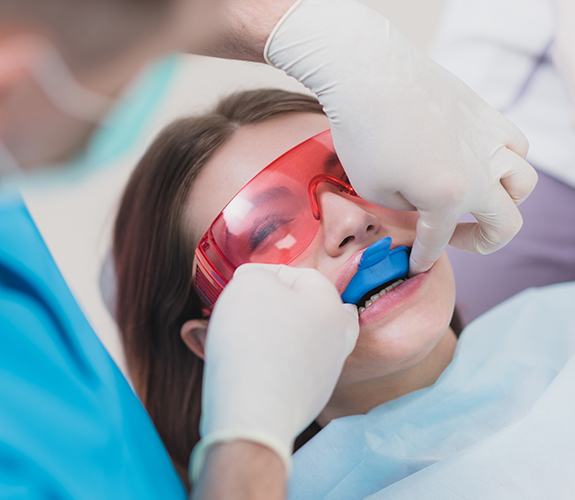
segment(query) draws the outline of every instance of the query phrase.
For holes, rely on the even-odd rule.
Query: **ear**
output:
[[[180,333],[182,340],[191,351],[203,360],[204,358],[205,344],[207,332],[208,320],[194,319],[186,322],[182,325]]]

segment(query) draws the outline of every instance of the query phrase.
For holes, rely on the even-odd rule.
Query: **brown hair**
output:
[[[199,438],[203,362],[185,346],[180,336],[180,327],[189,319],[202,317],[201,305],[192,285],[191,276],[194,243],[183,229],[186,201],[195,178],[210,158],[231,136],[238,126],[264,121],[276,116],[294,112],[322,113],[322,108],[315,99],[307,95],[272,89],[239,92],[222,100],[213,111],[201,116],[179,120],[167,127],[152,144],[138,164],[126,187],[116,221],[113,238],[113,252],[118,284],[116,314],[126,354],[128,369],[136,390],[151,416],[181,477],[185,480],[189,454]]]

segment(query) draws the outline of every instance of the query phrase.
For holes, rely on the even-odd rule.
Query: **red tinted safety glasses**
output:
[[[205,306],[210,309],[225,286],[231,279],[236,268],[245,263],[289,264],[309,247],[320,227],[321,214],[317,194],[318,187],[323,183],[327,183],[350,195],[356,195],[335,152],[330,131],[327,130],[303,142],[282,155],[262,170],[241,189],[218,215],[201,239],[195,253],[193,276],[195,286]]]

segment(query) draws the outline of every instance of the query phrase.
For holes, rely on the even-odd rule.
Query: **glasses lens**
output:
[[[309,190],[310,183],[319,177],[338,180],[343,184],[347,183],[347,178],[334,150],[330,132],[326,131],[295,147],[276,160],[248,182],[219,215],[203,238],[196,252],[197,268],[196,285],[204,297],[209,297],[211,303],[215,302],[214,298],[230,279],[235,269],[245,263],[289,264],[308,248],[318,231],[320,224],[319,218],[314,216],[314,192]]]

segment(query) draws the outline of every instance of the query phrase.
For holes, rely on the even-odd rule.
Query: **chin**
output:
[[[346,362],[342,376],[350,383],[391,374],[413,366],[425,358],[449,330],[455,302],[455,287],[453,275],[448,259],[445,253],[429,271],[408,289],[402,292],[403,296],[398,293],[398,299],[379,314],[377,310],[368,316],[360,316],[360,334],[356,347]]]

